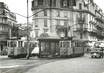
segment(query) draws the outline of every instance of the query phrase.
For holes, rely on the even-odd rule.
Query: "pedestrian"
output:
[[[35,56],[39,57],[39,47],[37,43],[36,45],[31,53],[34,57]]]

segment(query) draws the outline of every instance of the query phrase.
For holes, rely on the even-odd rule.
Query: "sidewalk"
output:
[[[0,56],[0,59],[8,58],[7,54],[6,56]]]

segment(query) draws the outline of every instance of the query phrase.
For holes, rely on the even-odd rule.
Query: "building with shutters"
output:
[[[102,11],[103,10],[99,8],[93,0],[33,0],[32,3],[33,21],[33,30],[34,34],[33,32],[34,38],[35,38],[39,37],[42,33],[46,33],[61,36],[59,37],[65,36],[72,37],[74,39],[80,39],[90,41],[95,41],[104,39],[103,28],[104,28],[104,15]]]
[[[0,3],[0,55],[4,48],[5,49],[7,46],[7,41],[11,36],[11,32],[12,26],[16,24],[16,15],[14,13],[10,12],[10,11],[5,3],[1,2]]]

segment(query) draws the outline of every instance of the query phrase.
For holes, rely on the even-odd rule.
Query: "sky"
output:
[[[20,14],[26,16],[27,15],[27,11],[26,7],[27,3],[26,5],[27,0],[0,0],[0,2],[5,2],[9,8],[11,12],[19,13]],[[104,0],[94,0],[94,1],[103,11],[104,13],[104,8],[103,3],[104,5]],[[16,15],[17,19],[17,22],[20,23],[26,23],[26,18],[22,17],[18,15]],[[29,16],[33,15],[32,14],[31,7],[31,1],[33,0],[29,0]],[[29,18],[29,22],[32,22],[32,18]]]

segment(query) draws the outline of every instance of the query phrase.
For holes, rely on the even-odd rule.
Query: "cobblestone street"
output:
[[[4,58],[0,59],[1,60],[0,63],[1,67],[0,65],[0,73],[35,73],[33,72],[38,73],[103,73],[104,71],[104,58],[100,59],[94,59],[90,58],[90,56],[88,55],[84,55],[86,56],[73,58],[59,59],[41,59],[32,57],[28,60],[24,59],[26,58],[16,59]]]

